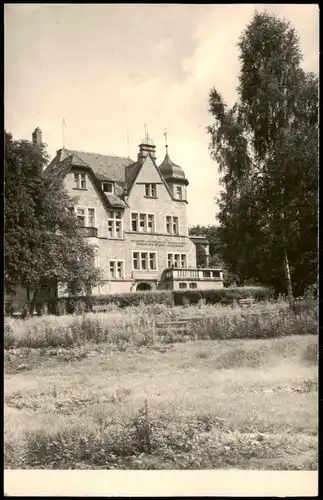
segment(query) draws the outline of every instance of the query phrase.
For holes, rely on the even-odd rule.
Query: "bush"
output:
[[[107,306],[109,305],[121,308],[125,308],[133,306],[146,305],[154,305],[158,304],[173,307],[173,296],[171,291],[150,291],[148,292],[140,292],[120,294],[99,295],[75,297],[66,297],[54,299],[39,301],[37,307],[39,311],[43,311],[48,310],[49,314],[57,315],[72,314],[82,314],[85,312],[90,312],[93,310],[93,306]]]
[[[173,297],[171,291],[151,291],[147,292],[139,292],[120,294],[116,294],[97,296],[88,297],[89,300],[92,306],[95,305],[105,305],[111,303],[118,304],[118,307],[123,308],[134,306],[138,306],[141,304],[148,305],[159,304],[163,304],[169,306],[173,306]]]
[[[197,304],[200,300],[204,300],[206,304],[230,304],[240,299],[249,298],[253,298],[257,301],[262,301],[271,299],[274,293],[271,289],[263,287],[227,287],[229,288],[201,290],[177,290],[173,292],[175,305],[183,305],[189,301],[190,304]]]
[[[15,338],[14,331],[11,325],[5,322],[4,327],[4,349],[10,349],[14,347],[15,345]]]
[[[5,302],[5,315],[7,316],[11,316],[15,313],[16,313],[18,309],[18,305],[17,303],[12,301],[7,301],[9,302]]]
[[[140,305],[149,306],[161,305],[166,307],[179,306],[184,306],[202,304],[212,305],[217,304],[231,304],[239,299],[252,297],[259,301],[268,300],[273,297],[273,292],[271,289],[262,287],[230,287],[221,289],[197,290],[155,291],[102,295],[84,296],[64,297],[53,299],[37,301],[36,307],[36,311],[39,316],[46,314],[61,316],[67,314],[80,314],[93,311],[93,306],[109,306],[109,310],[116,308],[121,308],[136,307]],[[23,307],[23,317],[28,316],[27,311]],[[10,308],[8,304],[6,307],[9,315]]]

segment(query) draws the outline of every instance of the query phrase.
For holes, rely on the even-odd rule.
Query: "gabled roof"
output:
[[[72,153],[70,157],[71,159],[71,165],[74,166],[88,167],[89,165],[78,156],[74,153]]]
[[[109,158],[115,159],[118,157],[105,157],[106,159],[105,163],[101,161],[101,169],[105,166],[107,175],[97,175],[91,165],[85,161],[84,155],[87,155],[89,160],[94,156],[98,157],[103,155],[95,155],[90,153],[86,153],[64,150],[64,155],[69,155],[60,162],[62,150],[60,150],[50,164],[46,169],[43,174],[46,178],[50,179],[54,182],[65,177],[69,171],[74,166],[87,168],[90,172],[94,184],[98,190],[103,201],[108,208],[115,207],[125,207],[126,205],[124,201],[119,197],[124,193],[122,187],[116,185],[116,194],[107,193],[103,193],[101,187],[101,180],[110,180],[115,183],[113,176],[108,169],[112,164],[113,174],[116,173],[117,164],[110,161]],[[93,161],[91,163],[98,172],[98,165]],[[120,162],[124,160],[123,158],[119,158]]]
[[[143,164],[143,160],[142,160],[135,162],[125,168],[125,182],[127,187],[128,193],[129,193],[140,171]]]
[[[91,167],[96,177],[101,180],[108,180],[116,182],[124,182],[125,178],[125,170],[126,166],[131,164],[134,162],[130,158],[113,156],[103,155],[94,153],[90,153],[73,150],[67,150],[67,153],[70,154],[75,155],[87,165]]]
[[[50,179],[54,182],[59,179],[63,179],[67,174],[71,167],[72,159],[70,156],[66,158],[61,162],[58,162],[56,156],[54,159],[45,170],[43,173],[44,177]]]
[[[125,194],[129,194],[135,182],[144,163],[145,157],[133,163],[130,158],[104,155],[94,153],[90,153],[74,150],[60,149],[42,175],[48,178],[52,178],[54,182],[59,179],[63,179],[72,167],[86,168],[90,170],[93,181],[108,207],[125,207],[126,205],[123,199]],[[162,164],[159,168],[152,156],[148,151],[148,155],[152,161],[157,171],[171,198],[174,199],[173,195],[166,181],[176,170],[176,177],[183,180],[188,183],[181,168],[173,163],[169,158],[167,154]],[[115,193],[103,193],[101,185],[102,181],[109,181],[115,183]]]
[[[126,182],[128,190],[128,196],[134,184],[147,157],[151,159],[161,179],[161,180],[169,194],[172,200],[174,199],[173,195],[169,187],[159,169],[153,157],[152,157],[150,153],[145,158],[134,163],[126,168]],[[177,201],[179,200],[174,200]]]

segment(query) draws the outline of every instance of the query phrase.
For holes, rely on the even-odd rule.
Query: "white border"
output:
[[[221,470],[182,471],[172,470],[151,471],[129,470],[125,471],[75,470],[58,471],[52,470],[4,470],[4,493],[10,496],[113,496],[147,497],[170,496],[216,496],[239,497],[247,496],[260,497],[264,496],[275,497],[287,497],[318,496],[318,471],[260,471],[238,470],[227,471]]]

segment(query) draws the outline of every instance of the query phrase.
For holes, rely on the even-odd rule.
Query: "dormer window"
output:
[[[176,186],[176,198],[182,200],[183,198],[183,193],[182,186]]]
[[[114,183],[112,182],[103,182],[102,184],[102,188],[105,193],[109,193],[114,194]]]

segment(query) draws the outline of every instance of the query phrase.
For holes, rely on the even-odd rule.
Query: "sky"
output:
[[[136,160],[139,145],[145,134],[144,124],[156,145],[157,163],[161,163],[165,155],[165,127],[168,135],[169,155],[174,162],[182,166],[189,181],[188,194],[188,225],[214,225],[217,208],[215,198],[220,192],[218,166],[211,158],[208,147],[209,139],[206,129],[213,121],[208,111],[208,97],[210,89],[215,86],[230,106],[235,100],[239,68],[237,44],[240,35],[250,21],[255,10],[267,10],[289,20],[298,33],[304,57],[302,65],[305,70],[318,73],[319,55],[319,10],[317,4],[204,4],[5,4],[5,128],[16,139],[30,139],[35,126],[42,128],[44,141],[51,156],[63,145],[62,120],[66,122],[65,145],[71,149],[118,156],[129,156]]]

